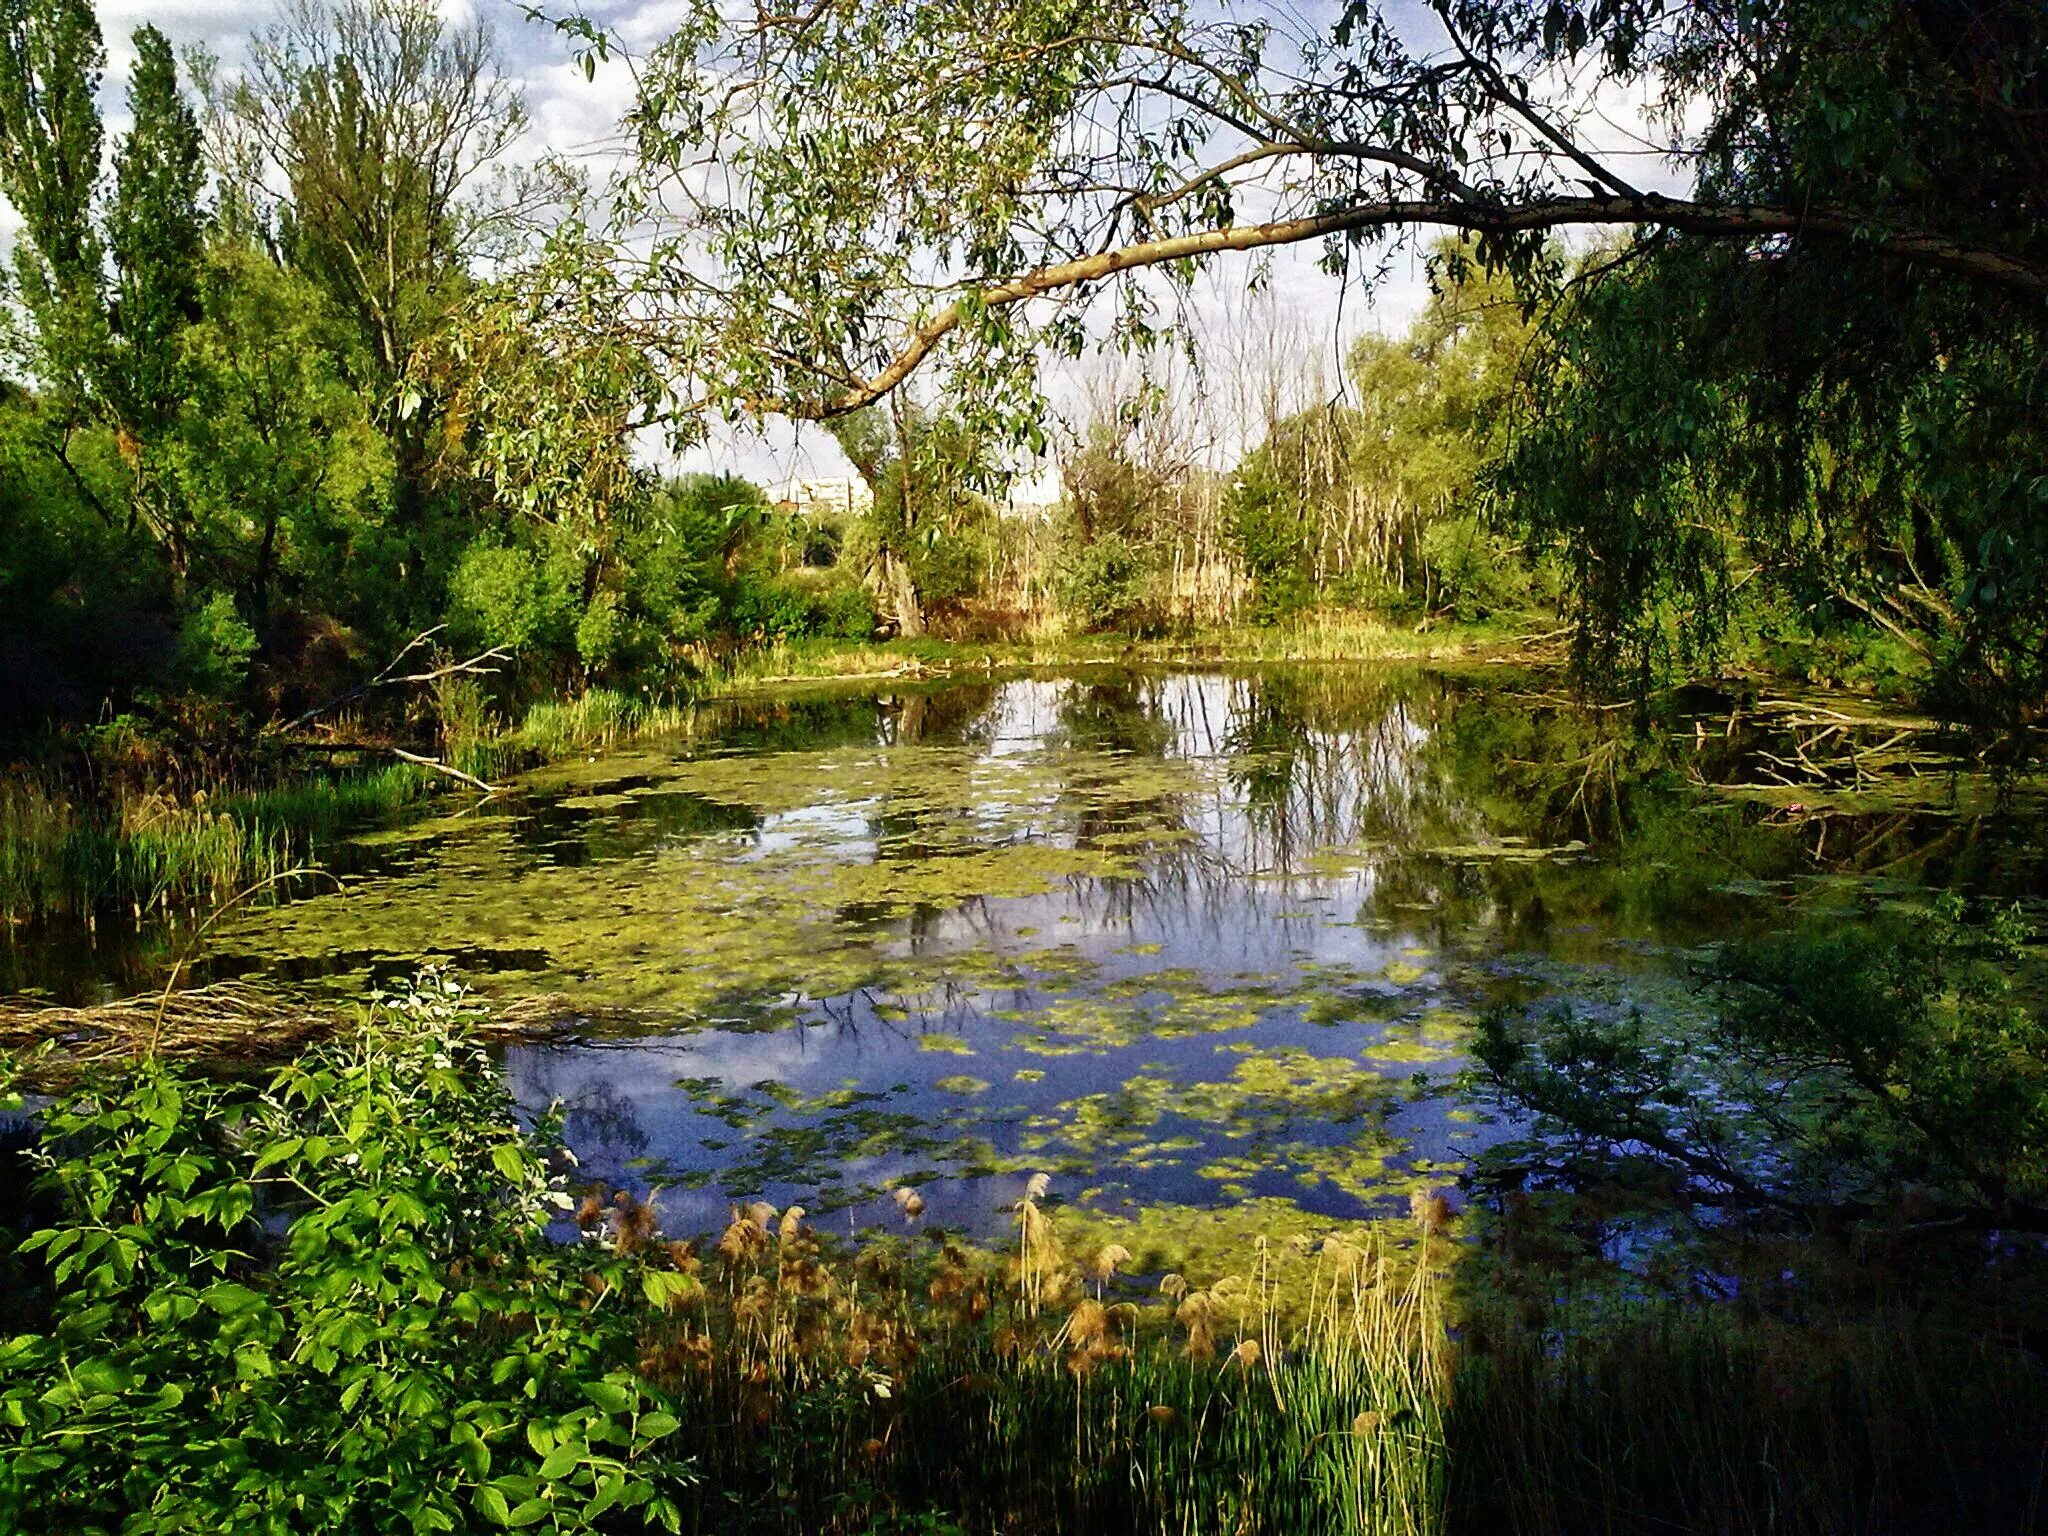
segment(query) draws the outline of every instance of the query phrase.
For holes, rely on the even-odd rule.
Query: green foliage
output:
[[[1091,541],[1073,549],[1060,566],[1056,579],[1060,604],[1067,616],[1083,630],[1132,630],[1142,621],[1148,599],[1149,573],[1141,548],[1120,532],[1102,530]]]
[[[487,538],[477,542],[462,554],[451,580],[450,622],[458,639],[477,648],[504,647],[514,652],[561,648],[580,636],[572,594],[558,566],[526,548],[501,544]]]
[[[1275,424],[1264,442],[1238,465],[1224,508],[1232,550],[1252,580],[1252,616],[1264,624],[1335,596],[1396,614],[1424,606],[1468,622],[1527,607],[1540,573],[1518,543],[1489,527],[1482,514],[1479,475],[1503,444],[1532,332],[1516,290],[1504,274],[1479,268],[1472,244],[1449,240],[1433,252],[1435,288],[1429,304],[1402,338],[1362,337],[1347,360],[1357,406],[1320,405]]]
[[[869,640],[875,635],[877,619],[872,599],[866,588],[853,581],[840,581],[826,586],[817,598],[817,633],[832,638],[850,640]]]
[[[92,214],[104,134],[94,99],[104,64],[104,46],[89,0],[16,0],[0,13],[0,186],[22,218],[25,238],[15,244],[15,267],[21,295],[35,323],[35,353],[39,374],[75,403],[88,396],[105,357],[107,323],[102,292],[105,243]]]
[[[1577,1144],[1581,1176],[1622,1169],[1625,1184],[1650,1189],[1672,1173],[1725,1192],[1754,1212],[1885,1220],[1905,1202],[1947,1214],[1959,1225],[2048,1230],[2048,1026],[2015,986],[2015,968],[2030,934],[2015,912],[1968,913],[1960,898],[1945,897],[1910,920],[1819,928],[1729,950],[1715,970],[1723,1004],[1703,1030],[1658,1024],[1637,1014],[1607,1020],[1561,1008],[1533,1018],[1500,1013],[1486,1021],[1474,1050],[1498,1094]]]
[[[1496,478],[1511,508],[1566,552],[1580,602],[1582,659],[1596,676],[1639,678],[1713,658],[1756,607],[1799,616],[1779,632],[1790,643],[1855,653],[1881,634],[1933,680],[1932,695],[1986,728],[2010,726],[2043,695],[2043,545],[2042,308],[1933,265],[1905,265],[1866,246],[1791,242],[1754,247],[1648,239],[1595,257],[1554,326],[1538,399]],[[1960,242],[2038,248],[2036,138],[2002,130],[2008,92],[2034,90],[2047,33],[2037,7],[1991,6],[1969,50],[1949,52],[1945,18],[1904,7],[1848,1],[1785,9],[1752,59],[1705,40],[1673,60],[1689,83],[1720,70],[1698,175],[1708,194],[1754,203],[1822,196],[1864,208],[1863,227],[1941,226]]]
[[[1442,518],[1427,524],[1421,537],[1421,554],[1434,586],[1437,605],[1468,623],[1525,606],[1530,594],[1531,579],[1528,567],[1517,558],[1519,550],[1510,540],[1486,529],[1477,518],[1468,515]]]
[[[178,347],[179,331],[198,315],[203,231],[200,196],[205,170],[197,118],[180,92],[170,42],[155,26],[143,26],[133,35],[136,54],[127,101],[134,124],[115,153],[115,195],[108,219],[108,244],[119,276],[116,297],[118,355],[113,365],[117,414],[146,441],[154,441],[177,412],[185,388]]]
[[[1307,571],[1308,545],[1299,494],[1268,456],[1240,466],[1225,502],[1226,527],[1233,551],[1252,581],[1251,620],[1267,625],[1310,604],[1313,596]]]
[[[0,1343],[0,1511],[15,1530],[456,1531],[507,1525],[560,1532],[678,1524],[668,1493],[684,1472],[661,1447],[677,1419],[631,1368],[638,1279],[625,1259],[556,1246],[545,1233],[561,1189],[543,1148],[522,1131],[488,1058],[463,1032],[464,1001],[452,985],[432,981],[377,1005],[360,1034],[281,1070],[257,1093],[195,1080],[149,1058],[51,1108],[48,1183],[64,1218],[23,1245],[49,1267],[51,1327]]]
[[[187,613],[177,639],[176,666],[181,679],[197,691],[217,695],[230,694],[242,683],[251,656],[258,647],[254,630],[239,616],[232,598],[226,593],[215,593]]]

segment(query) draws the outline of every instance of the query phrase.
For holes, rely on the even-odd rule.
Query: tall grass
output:
[[[1678,1531],[1797,1536],[1903,1533],[2037,1532],[2048,1528],[2048,1369],[2017,1344],[1913,1313],[1786,1323],[1744,1316],[1728,1305],[1638,1304],[1582,1314],[1553,1329],[1473,1330],[1462,1343],[1446,1427],[1451,1479],[1448,1504],[1455,1530],[1631,1536]]]
[[[708,1256],[675,1244],[677,1304],[649,1338],[641,1368],[683,1400],[680,1435],[703,1480],[679,1496],[695,1530],[781,1532],[946,1529],[1127,1533],[1355,1531],[1373,1536],[1415,1536],[1441,1528],[1447,1359],[1433,1271],[1416,1250],[1375,1234],[1323,1245],[1307,1288],[1282,1296],[1262,1243],[1243,1273],[1197,1289],[1175,1275],[1148,1287],[1118,1277],[1130,1254],[1114,1246],[1071,1262],[1035,1189],[1018,1207],[1019,1245],[1007,1259],[949,1244],[882,1243],[835,1264],[799,1211],[741,1210]],[[629,1242],[645,1210],[625,1201],[583,1213]]]
[[[24,776],[0,787],[0,921],[125,913],[141,917],[160,910],[208,906],[314,858],[349,827],[395,812],[444,788],[448,781],[410,763],[296,777],[271,787],[205,795],[181,802],[158,793],[131,794],[109,803],[77,798]],[[679,729],[688,723],[685,710],[606,690],[535,706],[510,730],[494,723],[475,684],[460,678],[440,701],[446,755],[453,765],[482,779],[497,779],[540,763],[612,748],[633,735]]]
[[[681,730],[690,722],[688,708],[606,689],[591,689],[574,698],[541,701],[530,706],[516,727],[499,727],[482,708],[473,708],[462,690],[474,690],[474,684],[459,679],[459,687],[446,690],[441,705],[445,757],[452,765],[481,779],[495,780],[543,763],[607,751],[637,736]]]
[[[280,787],[177,802],[155,793],[129,797],[112,804],[81,803],[28,779],[0,786],[0,919],[14,920],[127,912],[138,916],[170,908],[211,905],[302,862],[347,824],[397,809],[427,792],[427,774],[402,765],[359,773],[293,781]]]
[[[582,1223],[670,1265],[640,1367],[684,1404],[678,1433],[703,1482],[678,1494],[692,1529],[705,1532],[1031,1531],[1615,1536],[2040,1531],[2048,1521],[2048,1372],[2021,1347],[1910,1317],[1781,1323],[1727,1305],[1630,1302],[1552,1312],[1543,1324],[1475,1314],[1453,1331],[1445,1274],[1473,1255],[1444,1236],[1426,1207],[1412,1236],[1384,1223],[1289,1254],[1291,1282],[1277,1279],[1279,1250],[1259,1240],[1241,1273],[1198,1288],[1172,1274],[1144,1287],[1119,1274],[1131,1256],[1118,1246],[1073,1260],[1035,1186],[1017,1207],[1018,1239],[1007,1257],[937,1241],[882,1241],[852,1255],[830,1252],[798,1211],[740,1210],[710,1253],[671,1243],[663,1261],[648,1208],[587,1201]]]

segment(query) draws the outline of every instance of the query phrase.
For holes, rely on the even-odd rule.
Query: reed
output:
[[[1062,1251],[1054,1217],[1036,1184],[1015,1209],[1019,1242],[1009,1255],[979,1253],[946,1240],[881,1242],[836,1261],[799,1210],[739,1209],[709,1254],[672,1244],[673,1308],[648,1339],[642,1370],[681,1398],[684,1447],[703,1479],[679,1497],[695,1530],[816,1532],[905,1528],[1129,1533],[1351,1531],[1376,1536],[1413,1536],[1441,1529],[1447,1356],[1427,1233],[1408,1240],[1374,1228],[1320,1245],[1305,1308],[1283,1308],[1266,1244],[1255,1244],[1244,1272],[1198,1288],[1176,1275],[1146,1286],[1118,1275],[1130,1254],[1112,1246],[1076,1262]],[[657,1243],[646,1209],[621,1196],[609,1205],[592,1198],[578,1215],[587,1228],[625,1245]]]
[[[185,803],[155,792],[131,796],[110,805],[82,803],[24,777],[0,789],[0,921],[127,913],[137,918],[176,908],[210,906],[251,885],[276,879],[350,824],[398,809],[428,793],[428,775],[400,764],[362,772],[296,780],[275,788],[196,797]]]
[[[1456,1529],[1619,1536],[1675,1531],[1831,1536],[1857,1532],[2033,1532],[2048,1526],[2048,1370],[2016,1341],[1908,1309],[1897,1314],[1779,1322],[1723,1306],[1638,1302],[1576,1309],[1545,1327],[1470,1328],[1460,1349],[1445,1432],[1451,1451],[1449,1505]]]
[[[1926,1315],[1776,1322],[1737,1305],[1584,1301],[1531,1320],[1476,1313],[1449,1329],[1448,1267],[1472,1255],[1447,1237],[1433,1202],[1418,1202],[1413,1231],[1385,1222],[1309,1246],[1310,1281],[1281,1293],[1275,1245],[1256,1240],[1241,1272],[1198,1286],[1175,1274],[1139,1287],[1122,1248],[1069,1256],[1038,1180],[1015,1208],[1017,1240],[1006,1253],[978,1253],[937,1233],[835,1252],[793,1210],[741,1207],[711,1250],[661,1242],[650,1209],[626,1197],[587,1201],[578,1220],[601,1240],[639,1249],[664,1271],[640,1369],[685,1405],[678,1436],[703,1482],[677,1494],[691,1529],[706,1532],[1006,1531],[1159,1532],[1527,1533],[1531,1536],[2041,1530],[2048,1521],[2048,1374],[2017,1340],[1945,1326]],[[907,1191],[898,1204],[911,1219],[923,1203]]]

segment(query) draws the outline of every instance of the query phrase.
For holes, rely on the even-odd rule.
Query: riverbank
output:
[[[20,925],[54,917],[132,921],[181,913],[189,922],[244,893],[305,878],[344,830],[400,814],[438,794],[483,792],[514,773],[681,728],[691,706],[772,686],[809,681],[869,681],[1110,664],[1174,666],[1285,661],[1418,661],[1555,656],[1538,648],[1559,638],[1518,624],[1399,626],[1350,615],[1316,615],[1283,628],[1206,630],[1164,638],[1076,635],[1050,641],[990,642],[927,639],[864,643],[821,639],[754,646],[718,660],[683,694],[662,700],[602,686],[572,698],[533,702],[513,722],[501,718],[473,684],[445,690],[436,700],[438,742],[432,759],[369,734],[321,740],[319,766],[300,765],[261,785],[218,784],[181,794],[161,786],[149,771],[94,775],[89,783],[26,765],[0,794],[0,923]]]
[[[0,1523],[30,1533],[168,1520],[182,1528],[261,1529],[267,1509],[326,1508],[333,1529],[384,1524],[402,1501],[436,1529],[613,1530],[607,1510],[641,1509],[654,1527],[712,1536],[1043,1531],[1441,1536],[1445,1533],[1798,1533],[2037,1530],[2043,1511],[2038,1455],[2048,1380],[2024,1347],[1931,1310],[1875,1300],[1853,1318],[1616,1296],[1498,1307],[1471,1280],[1488,1259],[1436,1206],[1291,1242],[1256,1239],[1224,1268],[1148,1274],[1124,1247],[1078,1241],[1042,1175],[1003,1190],[1012,1239],[980,1248],[928,1223],[917,1188],[900,1185],[889,1232],[830,1238],[796,1206],[735,1205],[721,1233],[664,1233],[654,1207],[570,1168],[546,1130],[522,1131],[461,994],[432,981],[371,1006],[353,1035],[316,1046],[263,1083],[210,1081],[155,1059],[130,1060],[43,1113],[58,1136],[38,1234],[0,1258],[9,1336],[0,1340]]]

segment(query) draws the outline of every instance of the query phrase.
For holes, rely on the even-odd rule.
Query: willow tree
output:
[[[1588,292],[1647,251],[1721,251],[1724,277],[1803,267],[1839,275],[1839,303],[1892,304],[1901,289],[1950,295],[1981,334],[2032,337],[2048,304],[2048,13],[2026,0],[1438,0],[1416,9],[1358,1],[1304,23],[1292,6],[1032,0],[1000,8],[962,0],[830,0],[738,10],[697,0],[667,40],[639,61],[621,210],[634,228],[635,300],[618,325],[653,357],[671,392],[647,413],[686,422],[711,412],[827,418],[872,404],[913,377],[983,428],[1028,441],[1042,420],[1035,376],[1046,356],[1156,337],[1197,272],[1227,259],[1308,243],[1331,271],[1370,285],[1400,239],[1465,230],[1485,261],[1537,292],[1557,230],[1606,231],[1617,259],[1577,275]],[[614,45],[590,23],[569,22],[593,60]]]

